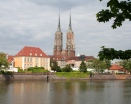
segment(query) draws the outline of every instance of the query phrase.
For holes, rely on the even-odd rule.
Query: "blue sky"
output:
[[[56,32],[58,24],[59,11],[60,9],[61,25],[61,29],[63,33],[63,38],[64,44],[63,48],[65,49],[66,35],[67,30],[68,30],[70,11],[71,9],[72,21],[72,29],[74,32],[75,37],[75,41],[76,55],[78,54],[76,53],[84,54],[88,56],[93,56],[97,57],[98,53],[99,52],[101,48],[99,47],[104,46],[110,48],[114,48],[118,50],[122,50],[131,49],[131,40],[130,42],[131,36],[131,24],[128,20],[124,22],[122,27],[118,27],[117,29],[112,29],[111,26],[113,22],[113,20],[107,23],[99,23],[96,18],[96,13],[100,11],[102,9],[106,8],[106,4],[108,0],[103,0],[105,1],[101,2],[98,0],[44,0],[0,0],[0,52],[9,53],[7,54],[13,55],[17,54],[24,46],[32,46],[39,47],[48,55],[54,54],[53,53],[53,49],[55,32]]]

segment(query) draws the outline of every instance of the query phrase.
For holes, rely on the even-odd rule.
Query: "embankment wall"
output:
[[[64,77],[59,77],[54,74],[47,75],[41,74],[17,74],[7,75],[3,75],[1,73],[0,77],[0,80],[64,80],[68,79]],[[107,75],[101,75],[97,74],[97,75],[92,76],[92,78],[88,76],[87,78],[70,78],[71,80],[75,79],[84,80],[91,80],[89,79],[98,80],[131,80],[131,75],[111,75],[113,74]]]

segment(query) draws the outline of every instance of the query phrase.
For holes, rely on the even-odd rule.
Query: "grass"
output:
[[[87,78],[89,75],[89,73],[75,72],[57,72],[56,75],[60,77],[71,78]]]

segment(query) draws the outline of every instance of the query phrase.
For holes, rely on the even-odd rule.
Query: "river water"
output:
[[[88,81],[52,81],[48,82],[44,81],[40,81],[36,80],[36,81],[31,80],[29,81],[0,81],[0,104],[131,104],[131,81],[127,80],[106,80]]]

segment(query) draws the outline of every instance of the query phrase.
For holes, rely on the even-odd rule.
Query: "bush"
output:
[[[22,69],[18,68],[18,72],[21,73],[26,72]]]
[[[27,69],[27,71],[31,71],[33,73],[44,73],[49,71],[47,70],[45,70],[44,67],[31,67]]]
[[[60,70],[63,72],[72,72],[74,70],[69,66],[71,65],[67,65],[62,69]]]

